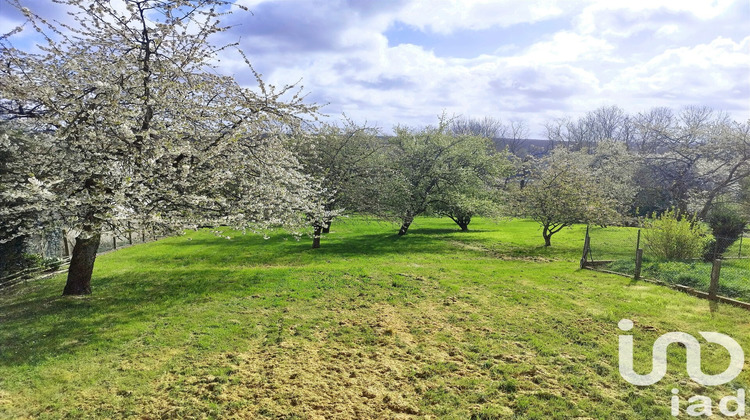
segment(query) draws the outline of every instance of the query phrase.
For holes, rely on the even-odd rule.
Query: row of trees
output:
[[[422,128],[395,127],[393,136],[383,136],[377,128],[345,120],[339,124],[316,124],[317,107],[305,104],[297,86],[267,86],[245,58],[246,71],[259,81],[256,90],[243,87],[232,77],[220,75],[212,66],[220,52],[236,46],[210,44],[210,37],[227,29],[219,21],[236,6],[224,0],[126,0],[124,8],[102,1],[64,0],[74,11],[75,24],[52,23],[12,0],[42,41],[36,53],[15,48],[12,41],[19,28],[0,37],[0,111],[3,120],[0,129],[0,239],[5,242],[46,229],[65,228],[77,234],[64,294],[90,294],[92,271],[102,230],[125,231],[129,224],[172,231],[219,224],[256,232],[270,226],[283,226],[299,235],[310,228],[315,248],[335,217],[346,211],[371,214],[400,222],[399,236],[406,234],[415,217],[425,213],[445,215],[466,231],[473,215],[521,215],[540,221],[546,246],[558,230],[577,222],[613,224],[634,213],[640,205],[665,209],[672,205],[704,215],[721,196],[732,193],[749,176],[748,127],[704,108],[687,108],[677,114],[661,108],[632,117],[615,107],[598,109],[578,120],[554,121],[547,126],[555,150],[539,158],[522,152],[528,130],[525,123],[440,117],[436,125]],[[504,138],[508,147],[499,151],[493,139]]]
[[[548,235],[575,221],[602,224],[629,222],[634,218],[658,214],[672,209],[681,216],[707,221],[717,212],[736,211],[739,218],[748,218],[748,182],[750,175],[750,121],[743,123],[733,121],[725,114],[703,107],[690,106],[676,112],[667,108],[657,108],[630,116],[617,107],[604,107],[590,112],[576,120],[557,120],[546,125],[553,152],[531,166],[537,168],[531,178],[536,182],[522,195],[527,197],[525,213],[542,222],[546,242],[549,246]]]
[[[1,36],[0,98],[2,159],[0,166],[0,240],[6,242],[47,229],[65,229],[77,233],[64,294],[90,294],[91,276],[102,231],[124,232],[132,225],[164,231],[221,225],[255,232],[271,226],[283,226],[297,234],[312,226],[315,248],[334,217],[345,210],[365,212],[402,221],[399,234],[406,234],[414,217],[429,211],[450,216],[465,230],[475,212],[490,212],[494,203],[495,183],[508,172],[508,159],[496,152],[487,136],[456,133],[448,118],[442,118],[436,126],[422,129],[396,128],[397,135],[385,140],[376,129],[346,121],[338,125],[310,125],[317,116],[317,108],[306,104],[295,86],[277,88],[265,84],[246,59],[247,72],[257,77],[257,90],[243,88],[234,78],[218,74],[212,66],[220,52],[234,45],[215,46],[208,39],[225,29],[218,19],[232,11],[233,3],[220,0],[126,0],[123,8],[109,2],[62,1],[73,10],[74,25],[48,21],[14,0],[10,0],[40,37],[37,51],[31,52],[16,48],[12,40],[21,27]]]
[[[346,120],[341,124],[324,124],[301,135],[292,135],[290,139],[306,173],[321,183],[323,193],[319,198],[324,210],[322,219],[311,218],[314,229],[314,247],[319,246],[319,234],[329,228],[335,216],[345,211],[368,214],[401,222],[398,235],[406,234],[415,217],[425,213],[444,215],[455,221],[462,230],[467,230],[473,214],[497,214],[499,202],[498,189],[515,170],[509,152],[496,150],[490,138],[480,135],[457,133],[453,129],[457,120],[442,116],[436,125],[421,128],[395,127],[393,136],[382,136],[378,130]]]
[[[634,203],[641,209],[641,215],[675,206],[682,214],[697,213],[700,218],[705,218],[716,200],[730,192],[737,192],[737,188],[750,174],[750,140],[750,124],[732,121],[728,115],[703,106],[688,106],[676,112],[669,108],[659,107],[632,115],[628,114],[616,106],[598,108],[577,119],[561,119],[550,122],[546,125],[548,137],[554,144],[572,150],[585,150],[592,153],[600,143],[610,141],[621,143],[639,159],[635,176],[640,189]]]
[[[381,138],[376,131],[366,131],[349,122],[349,130],[360,133],[359,144],[366,145],[368,163],[358,170],[350,169],[351,173],[359,173],[360,186],[337,183],[337,195],[350,199],[339,200],[341,208],[398,219],[401,223],[399,234],[405,234],[415,216],[426,212],[451,217],[464,231],[474,214],[530,217],[541,224],[545,245],[551,245],[551,236],[573,223],[613,224],[634,223],[637,218],[675,209],[678,214],[707,220],[718,203],[748,203],[750,180],[750,124],[731,121],[727,116],[704,107],[687,107],[676,113],[662,107],[630,117],[615,107],[604,107],[568,124],[572,127],[588,127],[587,140],[551,136],[549,148],[540,154],[528,153],[528,148],[511,153],[507,141],[504,150],[494,148],[490,138],[510,127],[495,119],[441,118],[438,125],[415,130],[396,126],[394,136]],[[351,158],[364,155],[352,150]],[[338,138],[352,139],[339,131]],[[319,144],[318,149],[325,151],[328,145]]]

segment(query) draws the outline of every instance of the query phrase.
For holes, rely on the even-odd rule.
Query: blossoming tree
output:
[[[345,116],[341,123],[324,123],[311,128],[307,131],[291,137],[292,147],[304,168],[304,172],[315,179],[321,186],[321,193],[316,198],[322,211],[310,218],[313,229],[313,248],[319,248],[321,233],[328,233],[334,218],[345,211],[352,213],[372,213],[380,195],[376,186],[384,181],[388,174],[383,149],[388,145],[380,136],[380,130],[365,124],[357,124]]]
[[[34,51],[25,51],[13,45],[21,27],[0,38],[0,110],[4,121],[14,120],[14,125],[47,138],[31,149],[5,135],[3,146],[22,158],[24,176],[5,177],[4,201],[25,203],[3,209],[5,220],[15,220],[13,227],[0,232],[0,241],[29,232],[40,224],[63,226],[77,233],[64,294],[90,294],[91,275],[102,230],[122,231],[128,223],[174,229],[221,223],[242,228],[256,229],[271,225],[302,223],[315,187],[280,140],[300,119],[315,112],[291,85],[278,89],[263,83],[240,50],[236,50],[258,82],[258,89],[243,88],[233,77],[221,75],[214,65],[218,54],[235,46],[217,46],[209,42],[212,36],[227,29],[218,21],[233,10],[231,2],[219,0],[125,0],[120,2],[71,0],[60,1],[70,9],[73,23],[50,22],[22,5],[19,0],[9,2],[21,11],[41,41]],[[35,208],[35,222],[23,219],[30,207]]]
[[[384,203],[385,215],[397,218],[402,222],[398,235],[406,234],[414,218],[431,209],[439,214],[448,216],[458,224],[462,230],[466,230],[472,216],[478,213],[488,213],[489,207],[494,207],[493,198],[497,196],[495,187],[511,167],[506,152],[498,153],[489,138],[468,134],[454,134],[450,129],[450,120],[442,115],[437,126],[418,129],[396,126],[394,130],[396,135],[391,139],[387,151],[391,169],[390,179],[381,188],[381,199]]]

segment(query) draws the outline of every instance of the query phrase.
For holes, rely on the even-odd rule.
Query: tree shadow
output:
[[[456,234],[460,235],[464,234],[488,232],[487,230],[477,229],[475,230],[470,228],[468,231],[463,231],[459,228],[454,229],[442,228],[411,228],[405,236],[412,235],[424,235],[447,234]]]
[[[710,313],[714,314],[719,312],[719,305],[717,301],[713,300],[709,300],[709,307]]]
[[[112,338],[133,323],[153,322],[161,316],[168,316],[173,309],[221,293],[242,295],[251,290],[272,290],[288,279],[268,271],[298,266],[313,265],[335,258],[407,256],[416,259],[420,254],[449,253],[453,246],[446,240],[446,234],[460,234],[459,230],[441,229],[415,229],[401,238],[394,232],[337,235],[331,234],[320,249],[312,249],[310,240],[283,240],[280,236],[268,241],[257,235],[249,235],[230,240],[200,234],[190,240],[185,237],[168,238],[140,249],[134,246],[100,258],[99,262],[116,260],[117,268],[108,267],[104,273],[95,267],[92,295],[81,297],[60,296],[65,275],[26,285],[17,285],[12,297],[7,295],[0,302],[0,366],[15,366],[23,364],[39,364],[50,358],[76,353],[90,347],[104,348],[114,345]]]
[[[320,249],[312,249],[310,237],[303,237],[298,241],[290,237],[281,235],[267,239],[257,236],[248,235],[223,242],[211,237],[194,238],[190,240],[175,241],[172,245],[180,248],[191,249],[218,248],[235,257],[228,260],[243,264],[240,259],[245,259],[248,265],[280,264],[294,264],[297,256],[322,255],[329,255],[333,254],[348,257],[360,255],[377,256],[399,255],[405,252],[430,253],[441,252],[451,252],[451,245],[446,243],[447,235],[460,235],[466,233],[456,229],[442,229],[427,228],[410,230],[405,236],[398,236],[396,231],[388,232],[340,236],[335,233],[323,235]],[[163,260],[163,255],[145,256],[143,261],[150,262]],[[187,259],[194,257],[187,252],[183,257]],[[484,232],[478,230],[472,232]]]
[[[27,290],[16,289],[16,296],[0,298],[0,367],[40,363],[52,357],[73,354],[90,347],[105,348],[123,340],[118,334],[132,324],[157,322],[160,317],[169,317],[175,308],[208,299],[217,294],[241,298],[254,293],[283,289],[289,278],[290,268],[309,266],[311,270],[321,270],[321,265],[335,259],[360,259],[353,267],[367,267],[369,258],[387,258],[417,260],[423,255],[455,254],[456,246],[452,239],[472,238],[466,233],[481,233],[485,230],[463,232],[457,228],[421,228],[415,225],[405,236],[397,236],[397,230],[356,232],[346,231],[324,235],[321,249],[311,249],[311,238],[304,237],[299,242],[288,236],[277,234],[268,239],[258,235],[241,235],[226,241],[205,231],[181,237],[164,238],[158,242],[131,247],[98,258],[98,268],[105,261],[105,269],[95,268],[93,282],[94,294],[81,298],[59,296],[64,282],[64,274],[48,280],[29,283]],[[482,248],[472,249],[461,248],[461,252],[487,254]],[[528,253],[528,249],[517,248],[517,253]]]
[[[0,334],[0,366],[11,366],[23,364],[38,364],[49,358],[74,353],[87,344],[99,348],[111,345],[109,337],[116,333],[116,329],[125,327],[130,324],[153,321],[172,309],[206,297],[232,289],[243,290],[267,280],[262,272],[244,273],[240,277],[231,267],[205,270],[190,269],[190,276],[185,276],[185,271],[143,270],[135,277],[129,273],[101,276],[93,275],[94,291],[92,295],[76,297],[59,295],[64,280],[63,275],[51,280],[38,290],[56,294],[53,296],[19,299],[12,303],[0,304],[0,324],[4,326]]]

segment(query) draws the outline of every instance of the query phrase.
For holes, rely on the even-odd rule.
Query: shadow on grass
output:
[[[126,342],[148,327],[141,324],[155,322],[161,317],[169,317],[177,310],[219,295],[242,298],[254,294],[271,294],[284,289],[295,267],[307,266],[313,271],[325,270],[329,262],[338,260],[340,264],[335,270],[341,270],[341,259],[362,259],[359,263],[347,262],[342,264],[363,267],[380,257],[384,262],[412,260],[424,255],[437,255],[456,252],[455,239],[471,239],[467,234],[484,232],[480,229],[462,233],[461,229],[413,227],[406,236],[399,237],[395,230],[386,232],[335,232],[324,236],[321,249],[311,249],[310,237],[297,241],[277,234],[268,241],[257,235],[245,235],[226,240],[216,237],[208,231],[191,232],[187,237],[175,237],[129,248],[99,258],[92,282],[94,290],[92,295],[84,297],[60,297],[64,276],[29,284],[27,290],[17,289],[14,296],[0,296],[0,365],[37,364],[49,358],[73,354],[93,348],[105,348]],[[482,250],[460,249],[462,253],[484,255]],[[517,248],[513,252],[530,252],[528,248]],[[315,287],[316,280],[310,280],[310,287]]]
[[[334,233],[323,236],[320,249],[311,249],[311,238],[303,237],[298,241],[290,237],[278,236],[267,239],[254,235],[248,235],[226,240],[218,239],[204,235],[190,240],[178,238],[171,243],[177,250],[174,256],[166,258],[171,263],[178,261],[189,261],[199,257],[204,260],[213,259],[217,262],[232,263],[245,266],[272,265],[297,265],[315,262],[317,255],[333,255],[345,257],[382,257],[401,255],[407,253],[428,254],[454,251],[456,249],[445,239],[451,239],[451,235],[462,235],[461,230],[441,229],[416,229],[400,237],[394,232],[363,234],[342,238]],[[165,257],[160,255],[140,256],[142,262],[164,261]]]
[[[74,353],[82,347],[106,348],[111,345],[115,336],[129,325],[152,321],[169,314],[175,308],[204,300],[212,295],[234,289],[239,292],[258,285],[269,278],[273,282],[273,276],[265,276],[263,272],[239,273],[232,269],[219,268],[202,270],[142,270],[135,275],[128,273],[113,275],[97,276],[93,279],[94,291],[92,295],[79,297],[59,296],[63,282],[50,281],[35,294],[50,292],[56,296],[19,299],[12,303],[0,304],[0,324],[4,327],[0,331],[0,365],[36,364],[49,358]]]
[[[190,240],[184,237],[169,238],[147,246],[130,248],[99,258],[92,282],[94,294],[83,297],[60,297],[65,275],[19,287],[12,296],[4,296],[0,301],[0,365],[8,366],[40,363],[49,358],[67,355],[93,348],[104,348],[133,339],[132,332],[148,328],[136,324],[153,322],[161,316],[169,316],[174,310],[218,295],[238,297],[275,290],[289,280],[291,267],[324,263],[334,258],[361,257],[365,259],[403,255],[414,259],[418,254],[447,252],[453,248],[444,235],[460,233],[458,229],[415,229],[402,238],[392,232],[355,235],[331,235],[324,239],[323,248],[313,250],[309,240],[283,240],[279,237],[270,240],[254,235],[241,236],[231,240],[223,240],[203,231]],[[121,331],[131,331],[131,338],[121,336]]]
[[[457,235],[476,233],[483,233],[488,232],[487,230],[477,229],[471,229],[470,227],[468,231],[463,231],[457,228],[456,229],[440,228],[420,228],[411,228],[405,236],[414,235],[424,235],[447,234],[459,234]]]

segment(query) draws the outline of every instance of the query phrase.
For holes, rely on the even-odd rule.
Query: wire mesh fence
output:
[[[648,233],[645,229],[629,228],[605,228],[593,227],[588,230],[588,249],[582,250],[581,266],[627,275],[635,279],[648,279],[686,290],[691,289],[701,293],[717,295],[750,303],[750,233],[745,232],[737,238],[717,237],[713,241],[705,240],[701,242],[699,252],[687,252],[694,244],[676,241],[672,243],[676,255],[680,255],[681,251],[694,255],[690,258],[677,259],[665,257],[662,250],[655,249],[649,241]]]
[[[590,242],[589,255],[586,261],[598,264],[604,264],[612,261],[626,259],[632,257],[634,260],[636,246],[638,239],[638,229],[625,227],[611,227],[589,226],[588,231]]]

